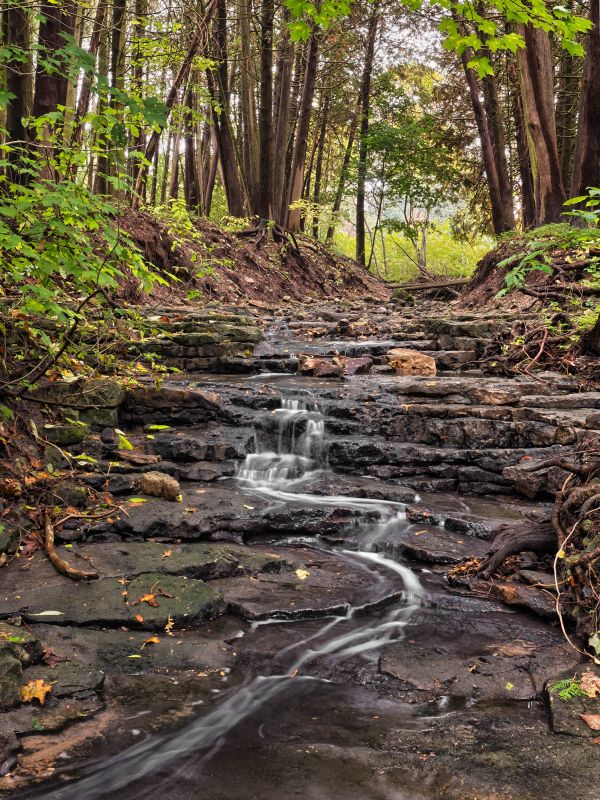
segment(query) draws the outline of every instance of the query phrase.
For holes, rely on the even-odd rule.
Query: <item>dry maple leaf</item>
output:
[[[591,698],[596,698],[600,692],[600,676],[592,672],[588,671],[583,673],[580,682],[580,688]]]
[[[172,556],[172,550],[168,549],[169,550],[165,550],[161,557],[161,559],[164,559]]]
[[[142,603],[146,603],[152,607],[158,607],[158,603],[156,600],[156,595],[151,593],[143,595],[139,598],[137,602]]]
[[[52,689],[52,685],[44,683],[43,679],[31,680],[25,685],[21,687],[21,698],[23,702],[31,702],[35,699],[39,700],[40,705],[44,705],[47,695]]]
[[[580,714],[581,718],[590,729],[594,731],[600,731],[600,714]]]

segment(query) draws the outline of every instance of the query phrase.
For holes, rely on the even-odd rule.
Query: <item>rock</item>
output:
[[[158,471],[151,471],[143,474],[139,479],[139,488],[142,493],[167,500],[177,502],[182,499],[181,488],[178,481],[169,475]]]
[[[22,675],[22,667],[21,663],[15,656],[12,649],[8,643],[2,642],[0,645],[0,710],[6,710],[20,703],[21,697]]]
[[[30,622],[41,623],[110,626],[130,625],[149,630],[163,629],[170,616],[179,627],[201,623],[213,618],[223,612],[224,604],[220,595],[210,586],[199,580],[150,572],[123,583],[114,578],[101,579],[91,583],[71,583],[67,593],[64,581],[28,591],[26,600],[17,598],[2,600],[2,611],[10,607]],[[141,600],[142,597],[155,595],[154,605]],[[141,615],[143,621],[136,620],[136,615]]]
[[[337,363],[332,359],[318,358],[302,352],[299,356],[298,371],[304,375],[313,375],[316,377],[340,377],[343,373],[343,363],[341,360]]]
[[[20,541],[20,532],[16,527],[8,522],[4,523],[0,523],[0,557],[4,554],[11,555],[17,551]]]
[[[85,487],[72,482],[68,481],[62,483],[54,489],[54,493],[58,498],[62,500],[64,505],[82,509],[87,505],[88,499],[88,493]]]
[[[3,650],[7,650],[11,652],[13,656],[19,660],[24,667],[40,662],[43,657],[43,648],[41,643],[26,627],[13,625],[4,622],[0,622],[0,644]]]
[[[44,437],[51,443],[62,447],[80,443],[84,441],[90,430],[88,425],[82,422],[77,421],[71,423],[47,424],[43,426],[43,431]]]
[[[399,306],[414,306],[415,303],[414,298],[407,290],[401,288],[397,288],[392,291],[390,300],[392,304]]]
[[[435,358],[425,355],[415,350],[400,348],[394,348],[385,355],[388,361],[398,375],[414,375],[435,376],[437,372]]]
[[[23,674],[24,683],[34,680],[42,679],[45,683],[52,683],[51,697],[55,699],[80,695],[101,690],[105,677],[102,671],[67,662],[60,662],[53,667],[41,666],[36,666],[26,669]]]
[[[367,356],[363,357],[353,358],[345,358],[344,363],[344,374],[348,375],[363,374],[369,373],[373,364],[373,359]]]

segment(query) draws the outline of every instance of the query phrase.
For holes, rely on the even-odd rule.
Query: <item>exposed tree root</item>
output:
[[[284,228],[278,224],[265,219],[260,219],[256,226],[250,229],[237,232],[235,235],[241,238],[255,238],[255,243],[257,248],[261,248],[267,241],[270,232],[274,242],[288,247],[290,252],[296,256],[300,256],[300,249],[295,235],[291,230]]]
[[[59,556],[55,544],[55,531],[49,514],[46,512],[44,518],[45,540],[45,549],[49,559],[58,572],[74,580],[93,580],[99,578],[99,573],[92,571],[80,570],[70,565]]]
[[[483,561],[479,563],[476,571],[488,577],[495,573],[509,556],[525,551],[531,551],[539,553],[550,553],[555,551],[556,537],[551,521],[547,520],[540,522],[526,522],[508,523],[499,527],[491,543],[491,548]]]

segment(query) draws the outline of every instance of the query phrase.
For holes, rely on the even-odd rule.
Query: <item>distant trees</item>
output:
[[[527,227],[560,220],[565,198],[600,183],[600,36],[597,1],[582,0],[587,23],[564,7],[509,10],[498,0],[469,5],[443,0],[441,8],[405,6],[401,0],[356,1],[335,0],[322,7],[300,0],[207,0],[94,0],[90,1],[3,0],[1,29],[3,58],[0,94],[7,162],[1,169],[14,178],[19,164],[36,152],[37,166],[52,180],[75,180],[135,206],[181,198],[191,213],[219,213],[271,221],[295,231],[305,229],[331,243],[342,212],[353,218],[358,260],[368,265],[374,236],[391,206],[417,209],[415,183],[432,188],[429,199],[420,198],[425,216],[451,196],[473,210],[473,218],[488,218],[489,228],[498,234],[515,226],[518,215]],[[385,118],[381,106],[374,110],[383,75],[419,62],[431,72],[430,108],[419,111],[428,129],[415,131],[414,150],[398,151],[407,134],[406,120]],[[415,52],[419,42],[435,42],[437,26],[442,29],[446,51]],[[441,164],[452,165],[452,191],[440,176]],[[407,56],[397,42],[418,30]],[[386,198],[373,197],[385,185]]]

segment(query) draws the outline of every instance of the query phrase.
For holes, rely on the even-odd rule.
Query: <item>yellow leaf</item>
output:
[[[149,644],[159,643],[160,639],[155,635],[153,635],[143,642],[141,649],[144,649],[145,646]]]
[[[141,614],[137,614],[136,616],[135,614],[135,620],[139,622],[139,623],[143,623],[144,621],[144,619],[142,615]]]
[[[305,580],[310,574],[310,572],[306,570],[300,568],[295,571],[295,573],[300,580]]]
[[[164,628],[164,629],[168,636],[172,636],[176,635],[173,632],[174,622],[172,617],[169,613],[168,617],[167,622]]]
[[[565,550],[564,549],[560,549],[557,554],[557,558],[562,559],[564,559],[566,554]]]
[[[44,683],[43,679],[31,680],[25,685],[21,687],[21,698],[23,702],[31,702],[35,699],[39,700],[40,705],[44,705],[47,695],[52,689],[52,685]]]
[[[161,557],[161,559],[164,559],[172,556],[172,550],[168,549],[169,550],[165,550]]]

